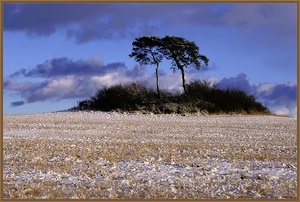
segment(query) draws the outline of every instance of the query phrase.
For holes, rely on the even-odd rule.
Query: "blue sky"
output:
[[[297,83],[297,39],[296,35],[297,25],[297,3],[291,3],[182,3],[130,3],[56,4],[4,3],[3,38],[4,114],[39,113],[67,109],[76,105],[77,101],[87,99],[93,95],[97,89],[117,83],[133,81],[145,81],[151,86],[155,85],[154,66],[141,66],[128,56],[131,52],[133,40],[137,37],[152,35],[163,37],[167,35],[179,36],[195,42],[200,47],[200,53],[210,58],[208,68],[204,67],[199,71],[190,67],[186,69],[188,82],[195,79],[205,79],[217,83],[224,88],[239,88],[254,95],[274,113],[295,116],[297,109],[296,95]],[[170,61],[164,61],[160,66],[160,80],[161,88],[172,90],[182,90],[180,72],[172,73]]]

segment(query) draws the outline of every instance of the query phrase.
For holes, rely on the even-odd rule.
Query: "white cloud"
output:
[[[95,55],[92,56],[92,57],[87,60],[87,64],[91,65],[104,66],[106,65],[104,63],[99,56]]]
[[[267,94],[270,94],[276,85],[276,83],[273,83],[269,82],[271,83],[266,83],[259,85],[256,89],[257,93],[260,93],[267,92]]]
[[[284,107],[284,108],[277,109],[274,113],[278,115],[289,115],[290,114],[290,110]]]
[[[296,118],[297,116],[297,107],[291,108],[281,107],[283,108],[278,108],[275,110],[274,111],[275,114],[279,115],[283,115],[292,117]]]

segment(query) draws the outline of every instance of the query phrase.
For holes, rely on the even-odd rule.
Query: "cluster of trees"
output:
[[[173,71],[174,73],[177,69],[181,71],[182,77],[182,86],[186,94],[187,88],[185,78],[185,68],[186,68],[192,65],[197,69],[199,69],[202,61],[207,65],[208,65],[209,60],[206,56],[199,54],[199,47],[193,42],[186,40],[185,38],[173,36],[165,36],[164,38],[160,38],[156,36],[145,36],[136,38],[133,44],[132,53],[128,55],[133,58],[142,65],[156,65],[156,88],[158,97],[162,96],[161,95],[159,87],[158,73],[159,65],[162,61],[165,58],[172,61],[171,62]]]
[[[142,65],[155,65],[156,73],[156,91],[140,83],[117,84],[110,87],[105,87],[97,91],[95,95],[88,100],[78,102],[78,106],[70,110],[94,110],[109,111],[113,110],[130,111],[138,111],[143,110],[147,112],[160,113],[192,113],[199,112],[204,110],[210,113],[228,113],[232,112],[245,113],[269,113],[268,108],[257,102],[255,97],[240,90],[223,90],[208,82],[199,80],[186,84],[185,77],[185,69],[193,65],[196,69],[200,69],[201,62],[204,62],[207,67],[209,60],[206,56],[199,54],[199,48],[196,44],[181,37],[171,36],[165,36],[163,39],[156,36],[144,36],[135,39],[132,44],[132,51],[129,55]],[[177,93],[173,93],[159,89],[159,83],[158,76],[159,64],[165,59],[171,60],[171,68],[173,71],[180,70],[182,75],[182,86],[184,90],[183,94]]]

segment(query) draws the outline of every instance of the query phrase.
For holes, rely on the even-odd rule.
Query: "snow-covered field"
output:
[[[128,114],[96,112],[60,112],[52,113],[25,115],[5,115],[3,130],[3,199],[10,199],[114,199],[118,198],[135,199],[203,199],[250,198],[295,199],[297,195],[297,126],[295,118],[274,116],[244,115],[192,115],[188,116],[174,115]]]

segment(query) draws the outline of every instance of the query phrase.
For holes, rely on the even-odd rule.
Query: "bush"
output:
[[[95,95],[91,98],[92,102],[91,107],[94,110],[110,111],[115,109],[119,109],[129,111],[139,110],[139,106],[146,105],[156,100],[156,94],[154,90],[148,88],[144,85],[137,83],[129,83],[124,85],[118,84],[111,87],[105,87],[102,89],[97,91]]]
[[[110,111],[114,110],[131,111],[139,111],[143,110],[155,113],[193,113],[202,111],[206,111],[210,113],[230,113],[234,112],[239,113],[245,113],[249,114],[254,113],[263,113],[267,114],[270,113],[268,109],[260,103],[256,101],[256,99],[253,95],[249,95],[243,91],[236,89],[229,89],[225,90],[219,89],[216,85],[206,81],[197,80],[188,84],[186,94],[178,94],[165,91],[161,91],[161,97],[158,99],[156,91],[148,87],[144,84],[135,82],[123,84],[119,84],[109,87],[105,87],[97,91],[93,97],[89,100],[80,101],[75,109],[80,110],[93,110]]]

